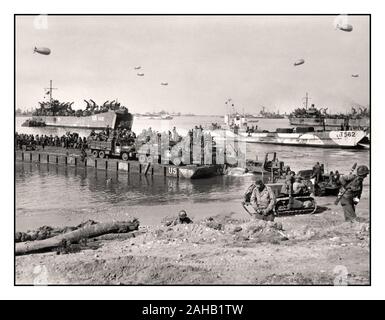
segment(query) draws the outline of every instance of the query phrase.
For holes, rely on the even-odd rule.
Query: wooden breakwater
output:
[[[209,165],[192,165],[178,166],[169,164],[155,163],[151,162],[147,163],[140,163],[139,161],[131,160],[125,161],[118,159],[109,158],[107,159],[96,158],[89,156],[82,160],[80,155],[70,154],[60,154],[37,151],[20,151],[15,151],[15,160],[17,161],[38,163],[45,164],[53,164],[61,166],[72,166],[86,169],[91,168],[125,173],[128,174],[137,174],[149,176],[158,176],[193,179],[196,178],[204,178],[223,174],[224,166],[215,164]]]

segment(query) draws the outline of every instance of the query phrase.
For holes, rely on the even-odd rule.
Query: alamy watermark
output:
[[[138,151],[139,159],[140,163],[157,163],[160,156],[161,162],[167,164],[170,162],[176,165],[185,164],[183,165],[197,164],[201,165],[222,164],[226,164],[235,165],[239,167],[246,167],[246,141],[241,135],[228,135],[227,131],[223,130],[215,130],[215,138],[210,131],[199,129],[193,129],[184,137],[179,141],[173,140],[171,134],[166,132],[153,134],[148,137],[148,141],[141,146]]]
[[[38,265],[34,267],[33,272],[33,284],[36,285],[48,285],[48,277],[49,275],[47,267],[44,265]]]
[[[35,29],[40,30],[44,30],[48,29],[48,15],[44,14],[43,14],[36,16],[33,20],[33,25]]]
[[[342,265],[337,265],[333,270],[333,272],[335,276],[333,283],[336,286],[347,286],[348,284],[348,275],[349,273],[347,267]]]

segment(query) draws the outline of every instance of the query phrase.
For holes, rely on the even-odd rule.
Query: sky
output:
[[[231,98],[238,112],[258,113],[263,106],[269,111],[291,112],[295,108],[303,106],[303,98],[308,91],[312,103],[333,112],[345,112],[355,105],[369,106],[369,47],[369,16],[348,16],[346,21],[353,26],[353,32],[345,32],[335,28],[337,16],[47,16],[16,16],[16,107],[24,110],[38,107],[38,102],[44,100],[45,88],[49,86],[49,80],[53,80],[53,97],[63,102],[74,102],[74,109],[85,108],[84,99],[92,99],[99,104],[116,99],[132,112],[151,112],[163,110],[173,112],[222,115],[227,112],[225,101]],[[51,54],[47,56],[33,53],[34,46],[51,48]],[[299,59],[304,59],[305,63],[299,66],[292,65]],[[359,74],[359,78],[353,78],[351,74]],[[162,86],[160,82],[167,82],[169,86]],[[138,72],[144,73],[143,77],[136,76]],[[135,66],[141,66],[141,70],[135,70]]]

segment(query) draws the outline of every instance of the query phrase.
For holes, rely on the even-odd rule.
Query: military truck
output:
[[[95,158],[100,157],[98,158],[113,157],[118,157],[125,161],[133,159],[136,159],[136,155],[135,146],[130,143],[126,143],[116,140],[116,138],[109,138],[105,141],[101,141],[93,140],[89,142],[89,148],[92,154]]]

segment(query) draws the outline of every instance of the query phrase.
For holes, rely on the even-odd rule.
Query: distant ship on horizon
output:
[[[289,116],[290,124],[294,126],[302,126],[321,127],[326,130],[327,129],[368,129],[370,125],[370,119],[369,108],[359,108],[359,113],[354,106],[348,114],[330,114],[326,112],[328,108],[316,108],[314,104],[308,107],[309,96],[306,92],[304,107],[295,109]]]
[[[172,120],[173,118],[173,116],[168,113],[161,111],[162,112],[155,113],[151,113],[149,112],[142,114],[139,113],[135,114],[136,117],[144,119],[159,120]]]

